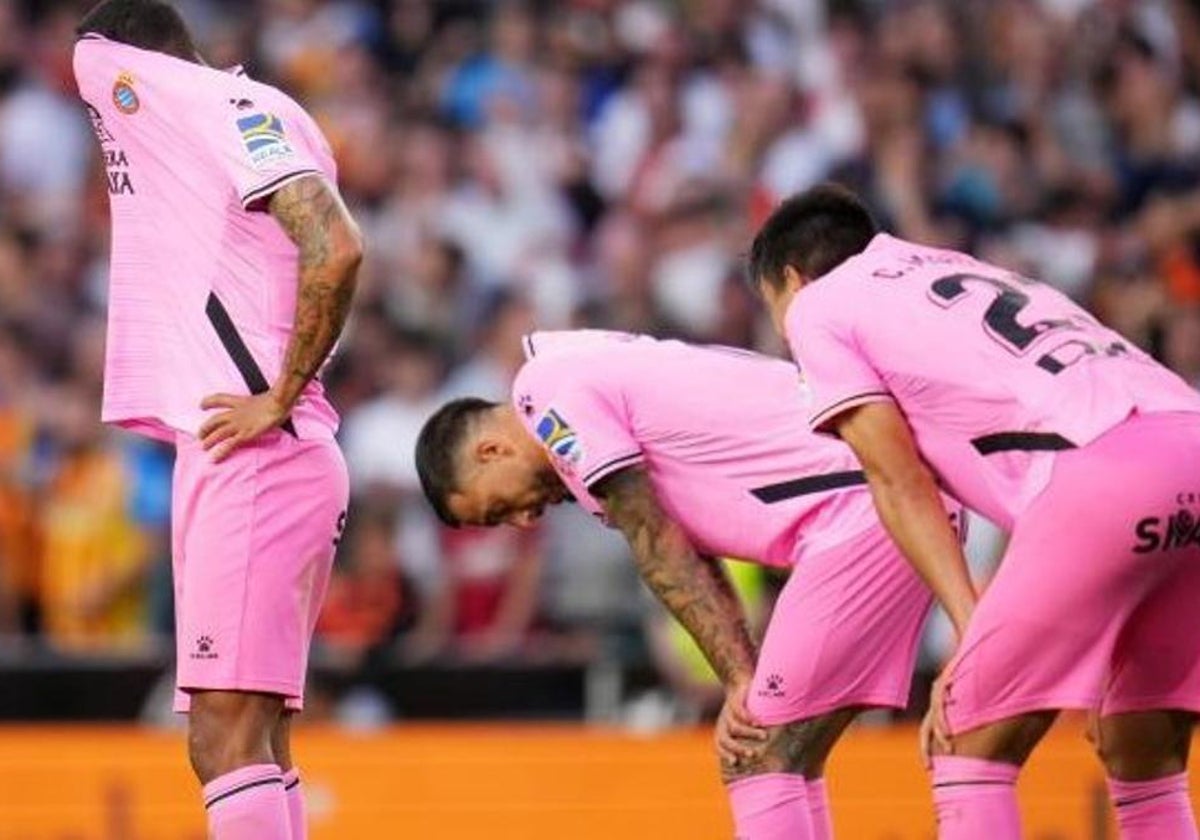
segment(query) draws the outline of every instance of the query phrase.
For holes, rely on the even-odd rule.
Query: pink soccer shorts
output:
[[[1000,569],[980,601],[957,654],[948,669],[945,710],[951,732],[958,733],[1019,714],[1044,709],[1096,709],[1105,714],[1160,709],[1200,710],[1200,415],[1181,413],[1134,415],[1087,446],[1058,454],[1049,484],[1017,523]]]
[[[285,697],[288,709],[301,709],[310,641],[329,578],[337,542],[344,524],[349,489],[345,464],[336,443],[331,440],[299,440],[282,431],[274,431],[215,465],[193,437],[179,435],[173,489],[173,558],[177,640],[177,676],[176,711],[188,712],[190,690],[220,690],[270,693]]]
[[[930,592],[903,557],[881,524],[818,554],[803,558],[794,568],[777,601],[765,635],[747,703],[749,712],[763,725],[776,725],[818,716],[844,707],[906,707],[920,636],[933,599]]]

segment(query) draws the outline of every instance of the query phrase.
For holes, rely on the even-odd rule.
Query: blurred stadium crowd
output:
[[[534,328],[597,326],[778,350],[741,279],[741,255],[756,224],[781,197],[830,177],[860,189],[885,225],[903,237],[960,248],[1058,285],[1200,387],[1200,2],[1186,0],[565,0],[553,3],[468,0],[181,0],[179,4],[212,65],[246,64],[253,76],[286,88],[316,116],[336,148],[343,190],[369,241],[355,314],[325,380],[344,419],[341,435],[355,484],[350,524],[319,631],[322,655],[356,664],[384,652],[410,662],[588,659],[626,631],[643,638],[679,685],[699,673],[647,607],[621,542],[575,511],[556,511],[537,532],[451,532],[438,528],[419,496],[411,450],[421,422],[445,397],[470,394],[502,399],[521,358],[519,335]],[[103,343],[108,185],[71,79],[72,30],[87,2],[0,0],[0,637],[11,647],[94,653],[143,649],[170,632],[169,451],[97,424]]]

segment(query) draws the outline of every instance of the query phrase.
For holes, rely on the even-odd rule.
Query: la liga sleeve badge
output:
[[[535,427],[536,435],[559,466],[569,469],[576,467],[584,457],[583,445],[576,431],[553,409],[548,409],[538,420]]]

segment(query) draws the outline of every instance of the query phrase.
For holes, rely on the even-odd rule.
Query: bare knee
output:
[[[786,773],[802,775],[806,778],[816,778],[823,775],[825,763],[832,748],[845,729],[858,713],[859,709],[843,709],[821,716],[769,728],[768,739],[754,759],[742,759],[734,766],[722,759],[722,778],[728,783],[750,776],[768,773]]]
[[[983,726],[955,736],[952,740],[952,754],[978,758],[1022,766],[1058,716],[1056,711],[1049,710],[1025,714]]]
[[[202,784],[238,768],[254,764],[275,762],[272,746],[272,736],[283,713],[283,700],[277,696],[238,692],[209,691],[193,693],[189,717],[188,746],[192,767]]]
[[[1195,718],[1191,713],[1176,711],[1149,711],[1104,716],[1093,724],[1091,740],[1110,777],[1125,781],[1142,781],[1180,773],[1186,769],[1192,730]]]

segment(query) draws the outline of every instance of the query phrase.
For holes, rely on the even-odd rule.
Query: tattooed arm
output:
[[[592,490],[602,501],[609,519],[625,536],[631,547],[640,575],[659,599],[692,635],[726,687],[749,682],[753,673],[756,653],[749,634],[743,609],[722,567],[699,556],[682,530],[660,507],[650,480],[643,469],[636,467],[620,471],[600,481]]]
[[[316,374],[337,341],[349,312],[363,250],[361,234],[334,187],[320,176],[310,174],[286,184],[270,196],[269,211],[298,248],[298,292],[293,327],[279,376],[266,393],[249,396],[217,393],[203,399],[202,409],[222,409],[203,423],[198,434],[206,450],[214,450],[214,461],[221,461],[235,449],[285,421],[306,386]]]
[[[361,234],[337,192],[324,178],[315,175],[300,178],[284,186],[273,194],[268,209],[299,249],[299,285],[293,329],[279,377],[270,391],[281,405],[291,409],[307,384],[317,373],[339,337],[349,312],[362,252]]]

